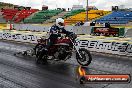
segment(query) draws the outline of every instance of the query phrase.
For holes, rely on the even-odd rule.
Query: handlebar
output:
[[[70,33],[72,34],[68,35],[69,38],[73,40],[75,40],[77,37],[78,36],[74,33]]]

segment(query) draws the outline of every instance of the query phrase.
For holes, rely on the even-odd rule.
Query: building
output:
[[[99,9],[94,6],[88,6],[88,10],[97,10]],[[86,8],[87,8],[87,7],[86,6]]]
[[[117,6],[112,6],[112,11],[118,11],[119,9],[119,7]]]
[[[83,6],[84,5],[73,5],[72,8],[72,10],[75,10],[84,9]]]
[[[42,10],[48,10],[48,6],[44,5],[42,6]]]
[[[120,5],[119,8],[120,10],[124,10],[125,9],[125,5]]]

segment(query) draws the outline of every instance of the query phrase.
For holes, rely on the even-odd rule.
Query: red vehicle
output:
[[[100,27],[94,27],[93,33],[92,34],[99,36],[102,34],[102,35],[107,36],[111,36],[118,37],[119,35],[119,28],[114,28],[110,27],[112,28]]]
[[[43,61],[47,61],[51,60],[58,61],[66,61],[66,60],[71,58],[73,52],[76,52],[76,58],[79,64],[85,66],[89,65],[90,64],[92,59],[91,55],[89,51],[83,48],[81,48],[79,47],[77,41],[76,43],[75,35],[71,35],[67,37],[62,37],[56,40],[55,42],[56,43],[52,45],[47,48],[48,40],[44,39],[42,39],[38,40],[38,43],[35,48],[36,55],[37,59],[36,57],[36,63],[38,64],[42,62]]]

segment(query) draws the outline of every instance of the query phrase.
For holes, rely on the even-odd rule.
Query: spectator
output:
[[[81,20],[80,22],[80,26],[84,25],[84,24]]]
[[[76,26],[80,26],[80,22],[78,22],[74,25]]]
[[[74,25],[77,26],[81,26],[85,24],[81,21],[79,22],[78,22]]]
[[[108,21],[106,24],[105,22],[105,27],[110,28],[110,23]]]
[[[95,26],[96,22],[92,22],[91,24],[90,22],[90,26]]]

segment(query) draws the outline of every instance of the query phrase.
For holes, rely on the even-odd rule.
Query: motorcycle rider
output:
[[[57,20],[56,18],[56,24],[55,24],[51,27],[49,31],[49,35],[50,45],[56,44],[55,43],[59,36],[60,37],[61,37],[61,33],[63,33],[67,35],[75,34],[72,32],[66,31],[64,27],[65,25],[64,24],[64,20],[62,18],[58,18]]]
[[[51,27],[47,34],[49,35],[47,35],[48,39],[48,43],[46,47],[46,49],[42,49],[41,53],[45,54],[46,54],[47,51],[48,53],[48,49],[51,45],[55,44],[59,36],[60,37],[61,37],[61,33],[63,33],[67,35],[67,36],[72,35],[75,39],[77,36],[72,32],[66,31],[64,27],[65,25],[64,24],[64,20],[61,18],[57,18],[56,21],[56,23],[52,26]],[[43,60],[44,62],[45,65],[47,62],[47,60],[46,59]],[[41,55],[43,54],[39,54]]]

